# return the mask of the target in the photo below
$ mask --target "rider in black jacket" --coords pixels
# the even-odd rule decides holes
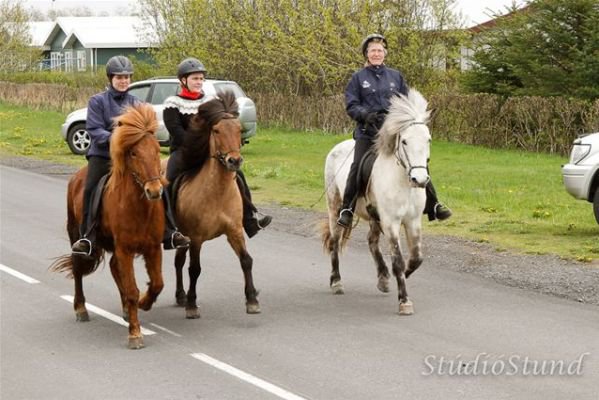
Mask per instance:
[[[355,140],[354,157],[348,176],[339,217],[336,223],[347,228],[351,227],[354,209],[357,198],[357,174],[360,162],[364,155],[372,146],[379,130],[382,126],[390,104],[390,98],[394,95],[407,95],[409,90],[404,78],[399,71],[386,67],[384,61],[387,51],[387,41],[381,34],[371,34],[365,38],[361,45],[361,49],[366,61],[365,67],[353,74],[345,92],[347,114],[357,123],[353,135]],[[427,200],[424,212],[428,215],[429,220],[439,219],[443,220],[451,217],[451,209],[438,202],[434,188],[430,180],[426,187]]]

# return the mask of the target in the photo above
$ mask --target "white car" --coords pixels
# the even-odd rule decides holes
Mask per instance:
[[[151,104],[156,112],[159,123],[159,128],[157,132],[158,140],[162,146],[169,146],[169,135],[164,125],[163,118],[163,104],[166,98],[180,92],[180,85],[178,79],[173,77],[166,78],[154,78],[132,83],[129,89],[129,93],[146,102]],[[206,95],[213,96],[219,91],[230,90],[235,94],[239,109],[239,117],[242,127],[242,143],[247,143],[249,138],[256,134],[257,124],[257,118],[255,105],[253,101],[247,97],[239,85],[233,81],[207,79],[202,87]],[[86,129],[87,108],[82,108],[69,114],[61,128],[61,134],[73,153],[81,155],[86,153],[90,144],[90,136]]]
[[[562,166],[562,172],[563,180],[566,190],[575,198],[588,201],[592,203],[596,221],[599,225],[599,132],[578,138],[574,141],[570,156],[569,163]]]

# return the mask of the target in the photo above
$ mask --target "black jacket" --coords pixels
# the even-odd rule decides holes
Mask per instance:
[[[382,125],[384,118],[379,118],[377,122],[373,124],[366,124],[365,120],[368,114],[373,112],[383,114],[387,113],[390,103],[391,96],[401,94],[407,95],[409,89],[403,77],[399,71],[382,66],[368,66],[354,73],[345,91],[346,110],[348,114],[353,120],[357,122],[354,134],[354,139],[365,138],[371,139],[375,136]]]

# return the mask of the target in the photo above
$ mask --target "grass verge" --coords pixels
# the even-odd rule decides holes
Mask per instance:
[[[452,208],[455,216],[444,222],[424,222],[425,232],[458,236],[475,241],[490,243],[499,251],[512,250],[530,254],[555,254],[567,258],[585,262],[599,260],[599,227],[594,220],[590,203],[575,200],[566,193],[561,180],[560,166],[567,161],[564,157],[515,151],[496,150],[453,143],[434,141],[432,148],[430,169],[440,199]],[[323,169],[325,156],[333,146],[350,136],[335,136],[318,132],[303,132],[279,128],[261,128],[251,143],[243,148],[245,160],[244,169],[257,203],[274,203],[287,206],[324,211],[326,206],[323,194]],[[24,156],[73,165],[85,165],[85,158],[71,154],[60,133],[60,127],[66,115],[54,112],[33,111],[0,103],[0,154]]]

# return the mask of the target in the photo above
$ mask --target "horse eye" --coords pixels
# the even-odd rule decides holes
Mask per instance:
[[[405,139],[403,139],[402,142],[403,145],[407,145],[407,140]]]
[[[137,156],[136,152],[135,151],[131,151],[130,154],[130,155],[132,158],[136,158]]]

